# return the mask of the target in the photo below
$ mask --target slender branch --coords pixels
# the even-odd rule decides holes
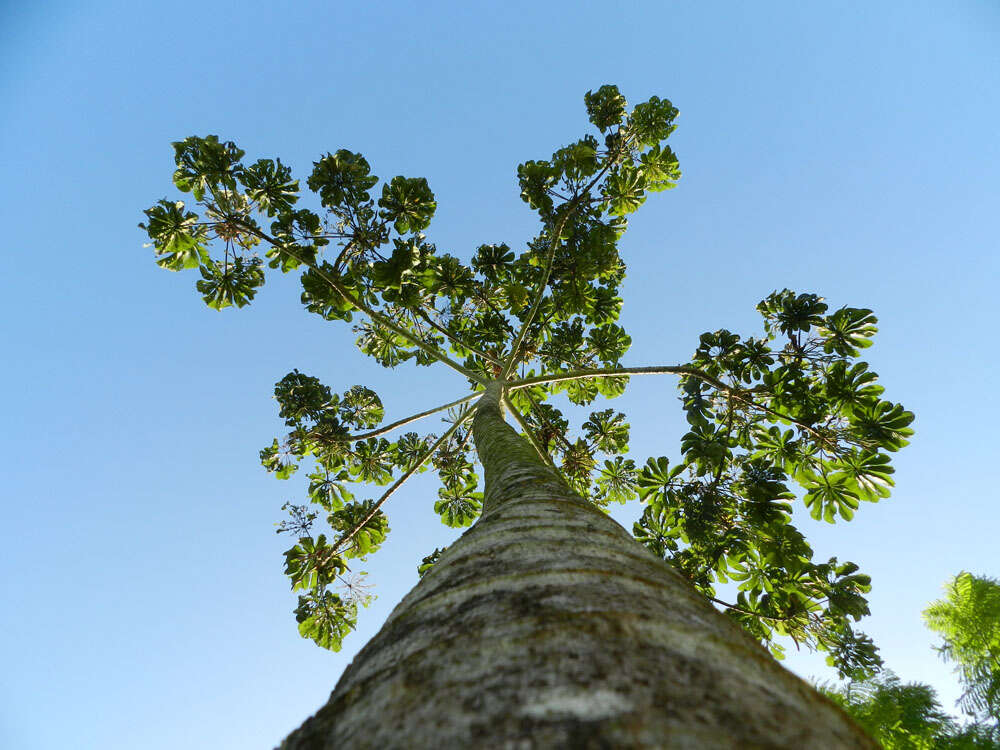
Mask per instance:
[[[315,264],[298,256],[281,243],[254,227],[240,223],[243,228],[279,248],[296,261],[312,269],[338,293],[342,298],[367,314],[372,320],[387,328],[423,350],[437,360],[442,362],[471,380],[485,385],[487,381],[484,377],[466,368],[448,357],[435,347],[428,344],[371,307],[345,289],[333,278]]]
[[[540,420],[544,422],[544,416],[541,411],[539,404],[535,400],[529,391],[526,391],[523,395],[528,401],[531,409]],[[562,432],[555,430],[555,436],[556,440],[562,443],[564,451],[572,448]]]
[[[562,231],[572,212],[575,208],[575,202],[571,202],[555,229],[547,255],[543,274],[536,288],[531,307],[527,316],[523,322],[511,349],[509,357],[502,371],[502,377],[506,378],[516,365],[520,349],[526,337],[527,332],[535,317],[541,304],[550,276],[556,248],[559,242]]]
[[[608,171],[613,162],[609,161],[586,187],[567,204],[550,242],[542,276],[535,290],[531,307],[527,316],[523,322],[511,350],[510,355],[502,374],[505,379],[517,364],[519,352],[528,330],[539,310],[547,286],[550,278],[556,249],[560,241],[561,234],[569,218],[577,209],[581,201]]]
[[[471,400],[476,399],[482,396],[483,391],[476,391],[459,399],[415,414],[387,425],[377,428],[371,431],[350,436],[349,441],[357,441],[380,436],[430,415],[465,403]]]
[[[334,547],[335,552],[339,551],[373,518],[390,496],[396,492],[426,461],[440,446],[444,444],[468,417],[475,411],[470,407],[465,409],[446,432],[405,472],[383,494],[374,504],[370,512],[348,532],[338,540]]]
[[[522,325],[511,351],[510,356],[502,372],[502,377],[506,379],[516,366],[520,349],[529,328],[540,308],[545,289],[550,279],[556,249],[563,229],[569,218],[582,202],[591,203],[588,199],[590,191],[607,173],[625,149],[629,147],[629,138],[627,135],[618,146],[613,156],[609,151],[607,163],[590,182],[565,205],[565,210],[549,246],[543,273],[535,292],[532,305]]]
[[[529,442],[538,454],[541,461],[555,471],[557,475],[561,478],[561,474],[548,453],[541,445],[536,437],[522,416],[512,404],[505,394],[502,398],[505,406],[512,414],[524,433]]]
[[[774,621],[783,622],[795,619],[804,614],[808,616],[808,612],[797,613],[781,616],[772,616],[750,611],[708,595],[707,599],[715,603],[724,606],[737,612],[751,616]]]
[[[507,386],[509,390],[515,390],[539,384],[562,382],[587,378],[653,374],[674,374],[691,376],[706,382],[749,407],[758,409],[779,419],[795,425],[808,432],[821,441],[828,438],[811,426],[755,400],[746,394],[752,392],[732,387],[712,376],[690,365],[668,366],[630,367],[611,369],[583,369],[554,374],[542,375],[510,382]]]
[[[583,369],[532,377],[510,382],[507,386],[509,390],[516,390],[538,384],[543,384],[598,377],[613,377],[633,375],[656,374],[669,374],[690,375],[706,381],[723,390],[729,390],[724,383],[689,365],[632,367],[596,369]]]
[[[459,339],[445,328],[436,323],[426,312],[423,308],[418,308],[414,312],[423,320],[436,330],[442,334],[456,345],[469,351],[492,364],[502,367],[503,362],[478,349],[478,348]]]

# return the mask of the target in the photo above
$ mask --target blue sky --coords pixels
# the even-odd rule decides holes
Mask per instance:
[[[835,527],[801,519],[817,554],[856,560],[875,580],[867,629],[901,678],[931,683],[949,707],[959,693],[953,674],[935,655],[919,614],[954,572],[1000,575],[994,426],[999,420],[996,323],[1000,92],[1000,5],[986,0],[749,4],[642,2],[276,4],[245,2],[0,4],[0,191],[7,265],[0,279],[3,399],[0,446],[9,463],[2,485],[0,745],[27,750],[54,748],[270,748],[323,702],[343,668],[414,581],[419,558],[455,537],[433,514],[434,485],[421,476],[387,507],[394,534],[367,567],[379,598],[340,654],[325,653],[297,636],[280,558],[287,541],[272,532],[282,503],[303,491],[299,483],[278,484],[258,467],[257,453],[281,428],[270,393],[273,383],[293,367],[320,376],[336,391],[361,382],[377,388],[391,418],[456,397],[463,386],[451,373],[412,369],[386,373],[354,351],[349,330],[313,319],[300,309],[294,279],[271,279],[250,309],[215,313],[198,300],[191,276],[156,269],[137,226],[143,208],[172,192],[171,140],[215,132],[258,157],[279,156],[303,177],[320,154],[343,147],[363,152],[379,175],[427,176],[440,204],[430,235],[439,247],[466,258],[482,242],[523,243],[534,231],[531,213],[518,199],[514,168],[585,133],[582,93],[612,81],[633,101],[668,96],[682,112],[672,141],[685,175],[678,190],[654,196],[635,217],[621,247],[629,266],[623,320],[634,341],[628,364],[673,364],[688,359],[701,332],[724,327],[749,335],[760,329],[755,302],[783,287],[823,294],[833,304],[872,307],[882,323],[869,359],[890,396],[917,413],[915,440],[898,458],[895,495]],[[616,406],[632,413],[634,454],[675,456],[683,426],[672,379],[638,379]],[[831,679],[820,658],[793,655],[787,663],[803,675]],[[629,526],[638,506],[616,514]]]

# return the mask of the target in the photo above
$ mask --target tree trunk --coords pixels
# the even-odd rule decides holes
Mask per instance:
[[[451,547],[394,610],[383,627],[345,671],[326,705],[283,742],[282,750],[369,748],[504,748],[522,750],[537,748],[823,748],[878,748],[841,710],[781,666],[759,645],[703,598],[669,565],[641,546],[618,524],[571,491],[503,419],[498,384],[492,384],[480,402],[474,421],[474,440],[485,469],[484,515]]]

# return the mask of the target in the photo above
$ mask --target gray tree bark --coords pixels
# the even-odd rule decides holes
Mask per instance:
[[[350,748],[502,748],[512,750],[543,748],[788,748],[793,750],[878,747],[837,707],[779,664],[757,643],[715,609],[669,565],[649,552],[616,522],[573,493],[502,418],[499,384],[493,384],[480,402],[474,420],[474,440],[485,469],[484,515],[454,544],[394,610],[379,632],[360,652],[342,676],[326,705],[283,742],[282,750],[342,750]]]

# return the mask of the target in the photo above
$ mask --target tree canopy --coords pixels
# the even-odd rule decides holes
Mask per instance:
[[[436,365],[459,374],[454,401],[387,423],[379,394],[360,384],[337,393],[315,376],[293,371],[277,382],[274,393],[288,431],[260,452],[263,466],[283,480],[301,470],[308,480],[307,503],[286,505],[290,516],[281,527],[299,540],[286,553],[286,572],[300,597],[296,615],[302,635],[337,650],[369,596],[351,565],[380,548],[390,530],[383,504],[411,475],[431,468],[441,479],[435,509],[447,526],[468,526],[481,512],[480,470],[469,440],[471,407],[489,381],[503,381],[507,409],[543,460],[556,468],[567,485],[600,508],[638,498],[645,506],[633,534],[653,552],[673,563],[696,587],[780,656],[779,635],[827,652],[842,675],[866,675],[879,664],[874,644],[853,625],[868,612],[869,578],[852,562],[814,560],[811,547],[791,519],[797,496],[815,519],[850,521],[862,503],[886,498],[893,484],[891,458],[911,434],[912,413],[884,398],[876,375],[860,357],[876,332],[877,319],[869,308],[831,307],[817,294],[778,290],[758,304],[763,330],[750,337],[725,330],[703,333],[689,361],[638,366],[623,363],[632,339],[619,323],[626,266],[618,247],[631,215],[653,193],[673,188],[680,177],[679,161],[668,144],[678,112],[669,100],[653,97],[631,108],[616,86],[606,85],[584,96],[591,131],[543,159],[525,161],[516,169],[521,197],[540,221],[537,235],[521,249],[492,241],[461,257],[439,250],[427,237],[437,203],[425,178],[397,176],[380,181],[363,155],[344,149],[320,156],[306,180],[307,194],[279,158],[245,162],[242,149],[213,135],[175,142],[174,185],[194,203],[165,198],[146,210],[146,228],[159,266],[174,271],[198,269],[196,288],[210,308],[242,307],[251,303],[270,272],[299,273],[303,307],[326,320],[353,325],[358,349],[384,367]],[[611,408],[596,408],[580,421],[558,396],[581,408],[623,394],[631,376],[675,374],[688,427],[675,458],[631,454],[628,416]],[[443,432],[400,431],[439,412],[447,415]],[[734,602],[717,598],[717,585],[733,581],[739,589]],[[375,497],[358,498],[372,486],[386,488]],[[423,559],[421,571],[434,564],[439,549]]]
[[[922,683],[903,683],[892,671],[884,670],[880,675],[865,680],[852,682],[841,688],[820,685],[820,690],[841,706],[887,750],[995,750],[1000,747],[1000,734],[988,725],[973,723],[959,725],[941,707],[934,689]]]
[[[961,707],[968,713],[983,719],[990,719],[1000,727],[1000,580],[976,576],[962,571],[945,585],[946,598],[929,605],[924,614],[927,626],[942,637],[944,643],[937,649],[946,661],[954,662],[964,691],[960,701]]]

